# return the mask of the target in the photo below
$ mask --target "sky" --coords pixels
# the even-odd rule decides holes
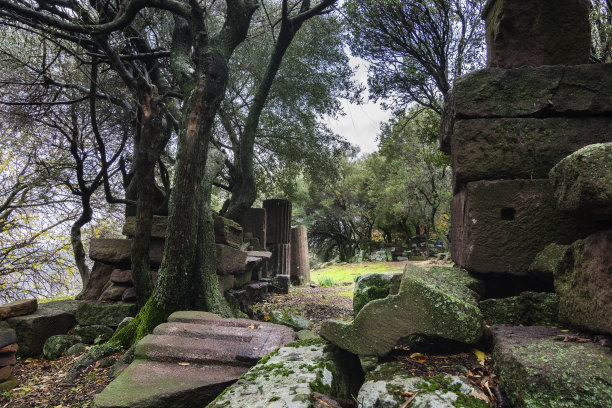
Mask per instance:
[[[378,150],[376,139],[381,123],[386,121],[391,118],[391,113],[382,109],[379,104],[373,102],[368,99],[368,95],[366,90],[363,97],[364,104],[360,105],[351,104],[346,101],[342,103],[346,116],[342,116],[337,119],[327,118],[326,123],[333,131],[345,137],[349,142],[360,147],[362,153],[370,153]],[[351,57],[349,62],[352,68],[357,66],[356,79],[367,88],[367,62],[359,58]]]

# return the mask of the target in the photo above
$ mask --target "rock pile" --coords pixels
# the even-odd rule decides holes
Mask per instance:
[[[17,363],[16,356],[19,348],[17,342],[17,335],[14,329],[12,329],[8,323],[4,321],[0,321],[0,392],[4,392],[9,390],[18,386],[18,382],[12,374],[12,367]],[[30,314],[36,311],[37,307],[37,302],[34,298],[27,300],[20,300],[0,306],[0,319],[5,319]]]

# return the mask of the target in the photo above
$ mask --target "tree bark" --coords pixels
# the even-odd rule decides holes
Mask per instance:
[[[90,203],[90,197],[85,195],[85,193],[81,196],[82,206],[82,211],[81,216],[72,224],[71,229],[70,236],[74,259],[82,281],[82,288],[81,293],[83,293],[90,278],[90,271],[86,263],[86,255],[82,239],[81,228],[92,220],[92,209]]]

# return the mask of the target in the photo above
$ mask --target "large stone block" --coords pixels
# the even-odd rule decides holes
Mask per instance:
[[[82,300],[96,300],[99,298],[108,282],[115,267],[111,265],[100,262],[94,262],[94,265],[91,271],[89,280],[81,297]]]
[[[138,310],[137,305],[130,303],[114,303],[86,302],[85,301],[80,303],[76,313],[76,319],[81,326],[100,325],[115,327],[119,325],[124,318],[135,316]]]
[[[166,232],[168,221],[168,217],[164,216],[154,215],[152,220],[151,233],[151,238],[165,239]],[[134,216],[127,216],[122,231],[123,234],[130,237],[134,236],[136,227],[136,222],[137,218]]]
[[[604,219],[612,219],[612,143],[601,143],[584,147],[560,161],[550,172],[550,178],[558,208],[562,211],[584,217],[594,217]],[[612,120],[610,120],[607,129],[612,140]]]
[[[547,178],[549,172],[561,159],[583,147],[595,143],[612,142],[612,117],[588,117],[580,118],[556,117],[554,118],[513,118],[460,120],[455,122],[451,143],[453,175],[456,186],[466,182],[484,180]],[[612,171],[612,165],[607,165],[608,170]],[[612,163],[612,157],[608,157],[608,163]],[[607,184],[612,187],[612,180]],[[600,169],[606,167],[605,162]]]
[[[9,303],[8,304],[0,305],[0,319],[4,319],[17,316],[30,314],[36,311],[38,307],[37,299],[27,299],[25,300],[20,300]]]
[[[290,234],[292,214],[292,204],[288,200],[280,199],[269,199],[263,201],[263,206],[266,211],[266,246],[269,244],[290,244]]]
[[[217,273],[220,275],[225,275],[230,274],[234,275],[244,273],[246,266],[247,252],[225,245],[218,244],[216,245],[217,265]]]
[[[131,263],[131,245],[132,241],[128,239],[90,239],[90,251],[89,255],[92,260],[120,267],[129,268]],[[152,265],[160,266],[163,255],[164,242],[160,240],[152,240],[150,243],[149,258]]]
[[[601,227],[598,223],[585,221],[559,212],[556,208],[548,180],[530,180],[483,181],[468,183],[465,188],[454,196],[451,205],[451,252],[454,260],[461,266],[471,271],[483,274],[492,273],[525,276],[529,275],[528,268],[538,252],[550,243],[567,244],[585,236]]]
[[[218,244],[222,244],[230,246],[234,248],[240,249],[243,239],[243,231],[241,225],[229,219],[222,217],[215,217],[214,222],[215,242]]]
[[[295,284],[304,284],[310,282],[310,271],[309,256],[307,234],[307,230],[305,226],[296,226],[291,228],[291,242],[290,271],[291,281]]]
[[[42,353],[43,347],[46,340],[53,335],[65,334],[76,324],[75,315],[60,309],[46,308],[41,307],[37,311],[32,314],[10,318],[7,321],[11,327],[15,330],[19,347],[19,354],[23,356],[36,356]]]
[[[487,56],[488,66],[506,68],[525,66],[558,65],[575,65],[588,63],[591,44],[591,32],[589,20],[590,3],[586,0],[544,0],[536,1],[514,0],[488,0],[482,15],[486,22]]]
[[[291,244],[272,244],[267,247],[271,250],[272,256],[268,263],[268,277],[273,277],[279,274],[284,275],[290,275],[291,249]]]
[[[243,229],[244,233],[251,233],[253,237],[258,239],[260,245],[265,249],[266,243],[266,237],[267,219],[266,210],[263,208],[251,208],[246,210],[242,217],[241,222]]]

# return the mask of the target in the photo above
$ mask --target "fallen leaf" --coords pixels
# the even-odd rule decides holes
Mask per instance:
[[[255,328],[254,324],[252,324],[247,327],[250,329],[254,329]]]
[[[426,358],[426,356],[420,353],[414,353],[410,355],[410,358]]]
[[[473,389],[471,395],[476,398],[484,401],[488,403],[490,400],[484,392],[479,389]]]
[[[483,366],[486,358],[486,353],[482,351],[477,349],[473,349],[472,351],[478,360],[478,362]]]
[[[178,365],[185,366],[189,366],[190,364],[191,363],[183,362],[179,362]]]

